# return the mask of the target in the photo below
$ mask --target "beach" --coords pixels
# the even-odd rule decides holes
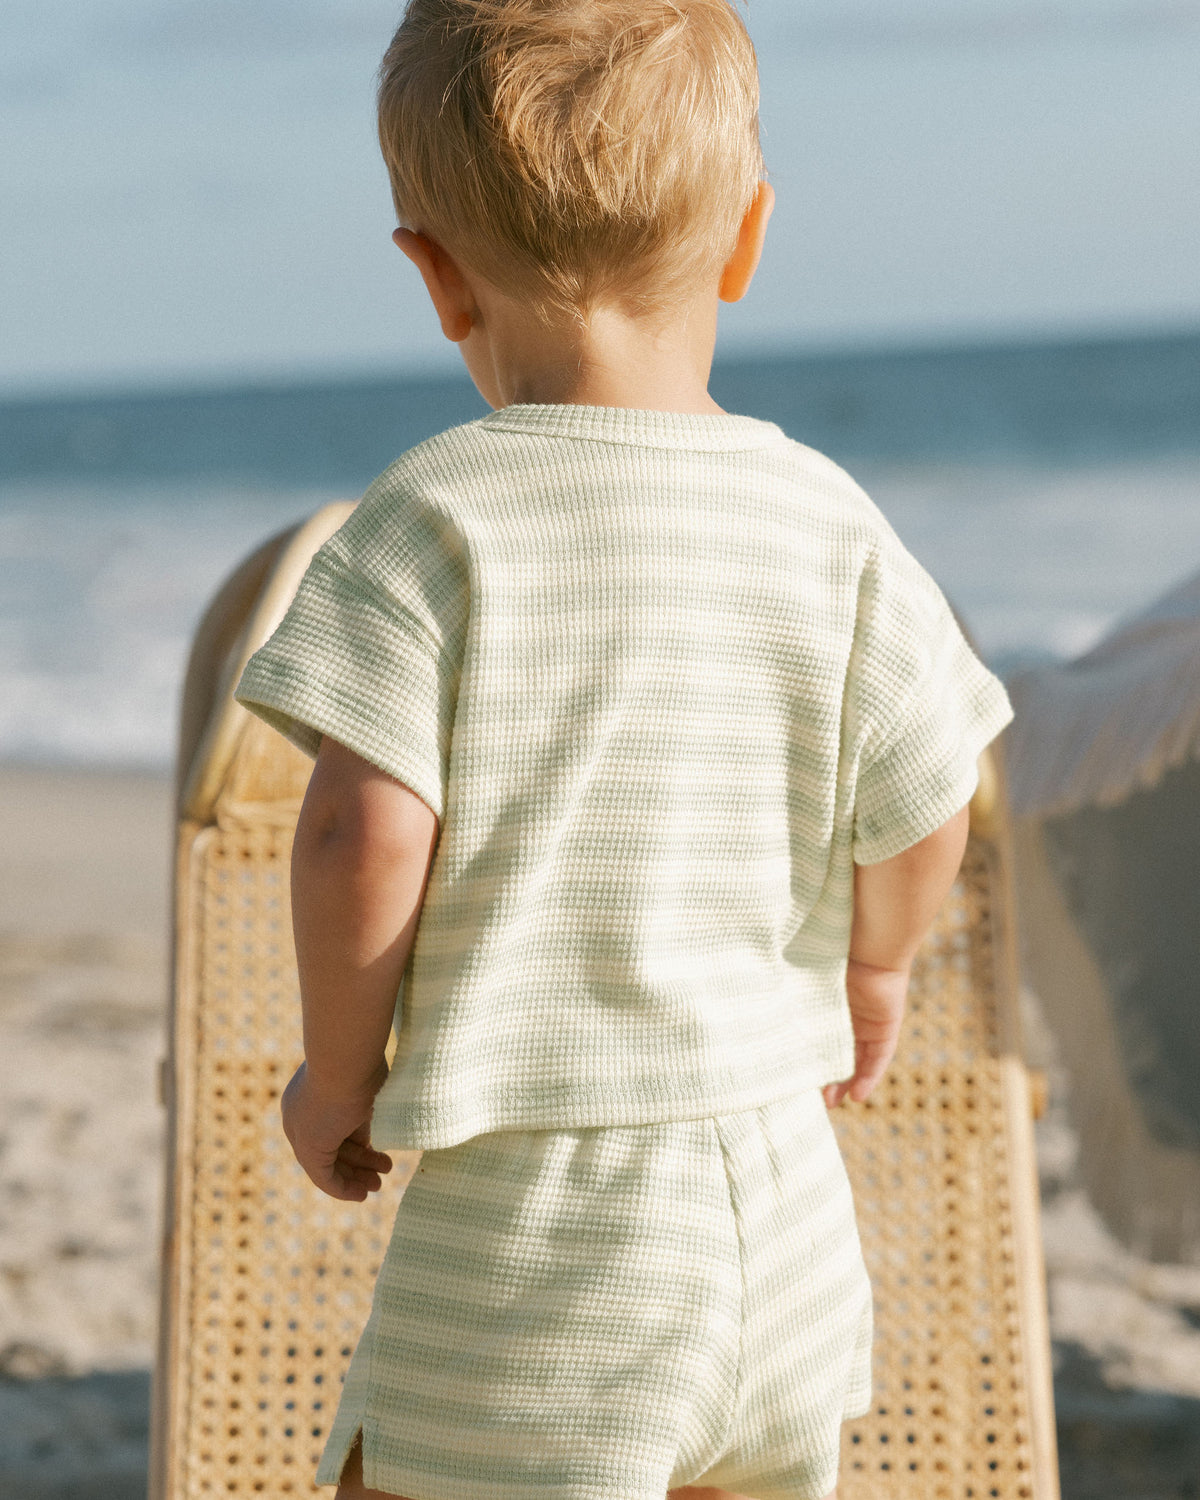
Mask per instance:
[[[0,1500],[134,1500],[144,1494],[159,1235],[163,1117],[157,1094],[167,991],[170,786],[154,774],[0,768],[0,1325]],[[1068,1086],[1031,998],[1026,1021],[1033,1060],[1049,1069],[1051,1106],[1038,1128],[1064,1494],[1067,1500],[1182,1500],[1200,1494],[1200,1268],[1149,1264],[1123,1251],[1107,1234],[1073,1176],[1074,1140],[1064,1108]]]
[[[155,1324],[163,1123],[156,1087],[166,1003],[170,791],[165,777],[0,769],[0,1283],[0,1497],[15,1500],[132,1500],[145,1494],[149,1382]]]

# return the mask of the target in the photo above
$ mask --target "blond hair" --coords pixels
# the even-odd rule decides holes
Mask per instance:
[[[411,0],[381,65],[378,106],[380,140],[401,224],[427,234],[502,290],[527,299],[535,310],[582,311],[611,298],[645,309],[677,301],[726,264],[761,177],[756,59],[748,34],[729,0]]]

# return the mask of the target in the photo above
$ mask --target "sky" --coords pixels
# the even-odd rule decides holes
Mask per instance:
[[[394,219],[373,136],[373,73],[401,8],[396,0],[6,0],[0,14],[0,396],[80,390],[138,389],[456,367],[412,270],[389,242]],[[778,205],[759,279],[744,303],[724,311],[719,352],[818,350],[1200,327],[1200,0],[750,0],[747,16],[760,58],[764,149]]]

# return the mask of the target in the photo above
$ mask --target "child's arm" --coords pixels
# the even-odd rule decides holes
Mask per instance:
[[[883,1075],[894,1054],[899,1038],[911,965],[920,944],[951,887],[962,860],[968,832],[968,810],[964,808],[940,828],[896,856],[871,865],[856,866],[853,920],[847,972],[847,988],[855,1039],[855,1072],[851,1078],[824,1088],[826,1106],[833,1108],[847,1096],[858,1102],[865,1100]]]
[[[284,1129],[299,1162],[317,1186],[334,1198],[360,1202],[380,1187],[380,1173],[391,1169],[391,1159],[369,1147],[372,1100],[388,1074],[385,1054],[398,990],[413,942],[439,827],[434,813],[407,788],[335,741],[323,739],[300,816],[292,854],[292,914],[302,1002],[305,1060],[285,1090],[282,1102]]]

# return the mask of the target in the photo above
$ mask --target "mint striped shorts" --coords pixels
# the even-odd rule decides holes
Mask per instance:
[[[365,1485],[421,1500],[661,1500],[668,1487],[701,1482],[765,1499],[818,1500],[836,1485],[840,1424],[870,1405],[871,1302],[847,1179],[820,1095],[816,1090],[740,1114],[643,1126],[490,1134],[425,1154],[401,1202],[366,1329],[354,1356],[316,1480],[334,1484],[361,1429]]]

